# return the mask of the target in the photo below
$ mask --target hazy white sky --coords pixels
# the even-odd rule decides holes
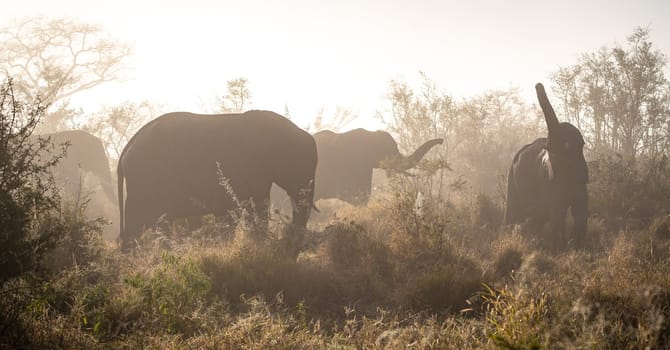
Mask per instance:
[[[336,1],[278,0],[180,0],[122,0],[108,1],[86,0],[1,0],[0,26],[14,19],[38,15],[50,17],[66,16],[102,25],[104,30],[119,39],[130,43],[134,48],[126,81],[98,87],[72,101],[91,113],[101,105],[114,105],[126,100],[137,101],[147,100],[168,105],[170,110],[203,111],[202,101],[225,92],[226,81],[242,76],[249,79],[255,108],[274,110],[283,114],[285,104],[295,121],[303,128],[322,106],[331,111],[339,105],[361,116],[352,126],[378,127],[373,118],[375,111],[383,109],[389,80],[398,79],[417,82],[419,70],[423,71],[448,93],[461,97],[513,86],[519,86],[524,96],[532,100],[534,83],[545,80],[559,67],[575,63],[579,54],[594,51],[604,45],[622,44],[636,26],[650,26],[652,43],[666,54],[670,54],[670,0],[597,0],[593,1],[493,0],[444,1],[430,0],[340,0]]]

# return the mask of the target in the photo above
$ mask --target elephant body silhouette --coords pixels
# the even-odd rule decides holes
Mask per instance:
[[[313,203],[314,180],[317,162],[316,146],[312,136],[281,115],[268,111],[250,111],[238,114],[201,115],[183,112],[165,114],[144,125],[131,139],[123,150],[117,169],[120,219],[120,242],[122,250],[128,250],[130,244],[144,229],[154,225],[163,214],[170,218],[212,213],[216,215],[225,217],[240,204],[267,223],[270,188],[274,182],[287,192],[293,203],[292,224],[302,227],[306,226]],[[124,179],[127,195],[123,201]]]
[[[113,188],[110,166],[102,141],[95,136],[81,130],[70,130],[60,132],[37,135],[42,138],[49,138],[51,143],[59,150],[59,145],[69,143],[66,152],[66,156],[57,163],[53,170],[57,183],[67,194],[77,194],[81,189],[82,185],[80,181],[82,177],[81,172],[89,173],[97,178],[101,188],[110,200],[116,201],[116,195]]]
[[[316,175],[315,199],[330,198],[337,198],[353,204],[363,204],[367,202],[371,193],[373,168],[392,167],[397,171],[404,171],[416,166],[428,151],[433,147],[442,143],[443,139],[434,139],[422,144],[411,156],[404,156],[399,152],[397,144],[391,135],[384,131],[377,131],[373,132],[362,129],[356,129],[343,133],[337,133],[330,131],[322,131],[314,134],[319,158]]]
[[[538,83],[536,89],[538,100],[543,111],[548,130],[547,138],[539,138],[532,143],[524,146],[516,153],[508,174],[508,186],[504,220],[505,224],[520,224],[528,220],[534,230],[541,230],[545,223],[549,223],[552,236],[558,239],[559,246],[565,247],[572,239],[577,245],[582,240],[587,228],[588,206],[587,191],[588,169],[583,152],[584,140],[579,130],[567,122],[559,123],[555,113],[547,97],[543,85]],[[573,237],[566,237],[565,224],[568,207],[570,209],[574,223]]]
[[[56,146],[54,150],[60,153],[60,145],[68,143],[65,156],[51,170],[56,184],[65,199],[72,201],[87,201],[86,214],[90,217],[103,217],[115,223],[117,219],[117,213],[116,209],[117,199],[113,184],[109,162],[102,140],[82,130],[70,130],[36,136],[44,139],[48,138],[52,144]],[[115,234],[112,229],[105,227],[102,232],[110,240]]]

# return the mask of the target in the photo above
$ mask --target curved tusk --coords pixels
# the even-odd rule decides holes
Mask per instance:
[[[320,213],[320,211],[316,206],[314,202],[312,202],[312,209],[316,211],[318,213]]]

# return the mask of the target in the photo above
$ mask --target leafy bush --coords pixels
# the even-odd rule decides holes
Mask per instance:
[[[541,349],[545,344],[544,334],[548,329],[548,321],[549,313],[548,300],[544,294],[535,295],[524,289],[520,289],[515,292],[505,289],[496,290],[490,289],[484,296],[488,313],[486,317],[488,329],[488,335],[499,348],[508,349]]]
[[[610,229],[616,229],[628,226],[635,228],[643,228],[650,224],[654,218],[660,215],[667,214],[670,209],[670,165],[666,156],[655,159],[626,160],[620,157],[613,157],[605,158],[590,163],[589,168],[590,175],[589,194],[590,212],[605,219]]]
[[[190,334],[196,331],[199,323],[193,319],[211,288],[211,280],[202,272],[194,260],[184,259],[168,253],[163,253],[161,265],[149,276],[144,276],[139,273],[126,277],[124,281],[138,292],[144,310],[154,317],[154,324],[170,333],[179,333]]]
[[[64,156],[65,148],[54,156],[47,156],[56,147],[47,139],[39,138],[34,142],[30,137],[43,116],[46,107],[38,100],[32,104],[24,103],[16,99],[13,88],[11,79],[0,87],[0,282],[4,281],[36,269],[45,253],[55,245],[65,232],[58,215],[59,199],[54,190],[53,180],[48,171]]]

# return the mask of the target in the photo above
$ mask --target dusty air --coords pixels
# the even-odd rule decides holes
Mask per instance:
[[[669,4],[654,1],[596,6],[572,0],[558,4],[536,2],[374,1],[208,1],[151,3],[122,0],[104,5],[78,0],[26,0],[0,12],[0,348],[37,349],[527,349],[670,349],[670,87],[668,63],[670,48]]]

